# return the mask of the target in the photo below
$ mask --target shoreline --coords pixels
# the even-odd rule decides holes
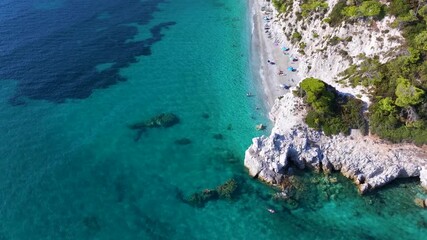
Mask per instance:
[[[287,68],[291,66],[298,69],[298,62],[293,62],[289,59],[291,55],[296,55],[291,49],[285,53],[289,55],[285,55],[280,48],[285,46],[283,41],[279,40],[278,32],[274,32],[272,28],[267,32],[264,28],[266,25],[271,26],[272,21],[267,21],[262,18],[268,16],[273,17],[273,11],[267,16],[261,9],[262,5],[273,7],[269,2],[257,0],[250,0],[249,3],[250,19],[252,27],[251,32],[251,52],[253,53],[251,57],[252,64],[255,69],[254,73],[258,76],[260,90],[259,90],[267,110],[268,113],[274,104],[275,99],[289,91],[280,86],[283,84],[292,87],[296,86],[300,80],[297,73],[288,71]],[[283,71],[283,75],[278,75],[279,71]],[[272,38],[268,38],[269,33],[271,33]],[[272,61],[276,64],[271,64],[267,61]]]

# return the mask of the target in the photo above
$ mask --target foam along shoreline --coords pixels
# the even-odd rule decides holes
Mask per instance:
[[[298,61],[292,61],[290,57],[299,57],[291,48],[287,52],[281,49],[285,47],[289,48],[280,37],[280,33],[275,30],[272,26],[274,17],[273,7],[270,2],[258,0],[252,0],[249,2],[250,6],[253,26],[252,33],[252,51],[255,53],[254,56],[259,61],[253,61],[259,63],[259,66],[254,66],[259,68],[259,78],[261,82],[262,93],[268,109],[271,109],[274,103],[275,99],[287,92],[288,90],[283,87],[287,86],[296,86],[300,79],[297,74],[298,68]],[[288,66],[297,70],[293,72],[288,70]]]
[[[313,76],[320,78],[341,92],[355,96],[360,93],[360,89],[344,88],[336,83],[334,79],[342,70],[347,68],[349,63],[335,51],[328,52],[328,59],[324,59],[323,55],[314,50],[306,51],[306,55],[295,64],[291,64],[288,56],[283,54],[281,48],[287,43],[290,49],[289,54],[293,54],[298,47],[287,41],[282,26],[289,26],[292,22],[294,29],[300,27],[295,19],[290,19],[279,16],[276,10],[264,0],[255,0],[251,2],[254,27],[252,44],[259,49],[260,61],[260,77],[267,104],[271,108],[270,117],[274,124],[270,136],[255,137],[252,144],[245,153],[245,164],[251,175],[272,184],[280,184],[292,164],[302,168],[312,168],[325,171],[340,171],[346,177],[354,180],[361,194],[380,187],[397,178],[420,177],[422,186],[427,189],[427,150],[410,144],[388,144],[371,136],[362,136],[357,134],[349,136],[338,136],[328,137],[317,131],[309,129],[304,122],[305,110],[300,98],[296,97],[289,91],[279,88],[280,84],[296,86],[302,78]],[[366,27],[356,25],[355,28],[362,29],[362,36],[356,36],[364,40],[369,39],[369,31],[365,31]],[[306,28],[314,29],[321,28],[321,22],[314,22]],[[334,61],[338,65],[334,68],[319,68],[325,64],[329,64]],[[302,71],[289,73],[286,68],[291,65]],[[293,11],[298,11],[298,2],[294,2]],[[339,31],[327,28],[322,34],[331,34],[327,31]],[[282,69],[287,75],[283,76],[276,73]],[[388,49],[378,48],[377,54],[384,52]],[[361,47],[359,52],[355,52],[355,56],[366,51]],[[362,100],[368,103],[367,96],[362,96]],[[268,60],[276,61],[274,65],[268,64]],[[264,16],[271,17],[271,20],[264,20]],[[377,26],[387,26],[381,22]],[[264,28],[265,24],[269,27],[268,31]],[[285,16],[296,16],[292,13]],[[271,10],[271,14],[264,13]],[[312,63],[316,68],[311,68]],[[345,32],[351,32],[350,28]]]

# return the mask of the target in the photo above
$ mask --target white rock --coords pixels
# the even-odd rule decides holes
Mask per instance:
[[[410,144],[387,144],[371,137],[353,133],[350,137],[341,135],[329,137],[317,131],[309,129],[303,122],[305,112],[301,111],[295,115],[286,115],[296,105],[301,104],[301,99],[294,97],[291,93],[287,93],[282,99],[277,100],[274,107],[275,111],[270,113],[275,124],[269,137],[255,138],[245,155],[245,165],[249,170],[250,174],[271,183],[280,183],[280,177],[291,162],[300,168],[331,169],[340,170],[344,176],[354,180],[359,186],[359,191],[363,193],[386,184],[397,178],[420,176],[422,184],[427,188],[427,153],[422,149]]]
[[[420,178],[421,184],[427,191],[427,166],[425,166],[427,165],[423,166],[420,172]]]

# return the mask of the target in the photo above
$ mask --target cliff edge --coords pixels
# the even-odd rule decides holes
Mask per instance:
[[[361,193],[380,187],[397,178],[414,177],[420,177],[423,186],[427,189],[427,150],[408,144],[389,144],[381,140],[368,136],[363,136],[354,130],[350,136],[339,135],[333,136],[325,136],[322,132],[310,129],[304,122],[305,112],[302,99],[289,92],[276,101],[269,115],[275,124],[269,137],[264,136],[253,139],[252,144],[245,153],[245,165],[249,170],[250,175],[272,184],[279,184],[283,181],[284,177],[293,167],[314,169],[320,171],[339,171],[345,176],[353,180]]]

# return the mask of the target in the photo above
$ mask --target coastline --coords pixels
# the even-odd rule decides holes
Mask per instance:
[[[275,32],[271,27],[269,31],[272,37],[268,39],[268,34],[264,28],[266,24],[271,26],[271,21],[267,22],[262,18],[266,16],[261,10],[264,5],[273,8],[269,2],[257,0],[249,0],[249,8],[252,26],[251,39],[252,60],[254,69],[256,69],[255,74],[257,74],[259,78],[262,97],[265,101],[266,108],[268,112],[273,107],[275,99],[282,95],[288,91],[279,85],[286,85],[292,87],[296,86],[300,80],[296,72],[291,72],[287,70],[287,67],[291,66],[298,69],[298,62],[292,62],[289,57],[296,53],[291,49],[285,53],[289,55],[285,55],[281,50],[281,47],[285,46],[282,40],[279,40],[278,32]],[[278,75],[279,71],[283,71],[284,75]],[[267,61],[273,61],[274,65],[271,64]],[[273,17],[273,12],[269,15]],[[275,39],[278,42],[275,44]]]
[[[295,23],[296,19],[289,19],[277,16],[277,11],[272,9],[270,27],[272,38],[268,38],[263,26],[265,23],[262,8],[264,4],[269,5],[265,0],[250,0],[253,27],[252,38],[252,47],[259,57],[259,71],[261,87],[264,92],[266,103],[273,126],[270,136],[255,138],[245,154],[245,164],[251,175],[274,185],[281,183],[291,162],[300,168],[308,168],[326,171],[339,171],[345,176],[353,180],[362,194],[382,186],[398,178],[419,177],[423,187],[427,189],[427,152],[425,148],[418,148],[411,144],[392,144],[379,140],[372,136],[361,136],[356,132],[350,136],[341,136],[328,137],[316,131],[310,130],[303,122],[305,114],[300,99],[293,97],[291,91],[280,89],[279,84],[285,84],[292,87],[296,86],[302,78],[310,76],[319,77],[345,94],[360,95],[362,100],[369,104],[369,99],[359,87],[355,89],[338,85],[334,81],[341,70],[347,68],[349,64],[338,53],[331,50],[326,60],[311,48],[311,54],[306,54],[302,64],[291,64],[288,56],[283,54],[281,50],[286,40],[283,26],[288,22]],[[336,60],[338,67],[322,69],[318,66],[328,65]],[[297,69],[302,68],[300,72],[289,73],[286,69],[290,65]],[[293,54],[298,47],[289,43],[285,47],[290,47],[289,54]],[[286,76],[277,75],[278,70],[284,70]],[[270,65],[267,61],[273,59],[276,65]],[[380,54],[383,49],[379,49],[376,53]],[[280,95],[284,99],[277,99]],[[308,68],[313,64],[314,68]]]

